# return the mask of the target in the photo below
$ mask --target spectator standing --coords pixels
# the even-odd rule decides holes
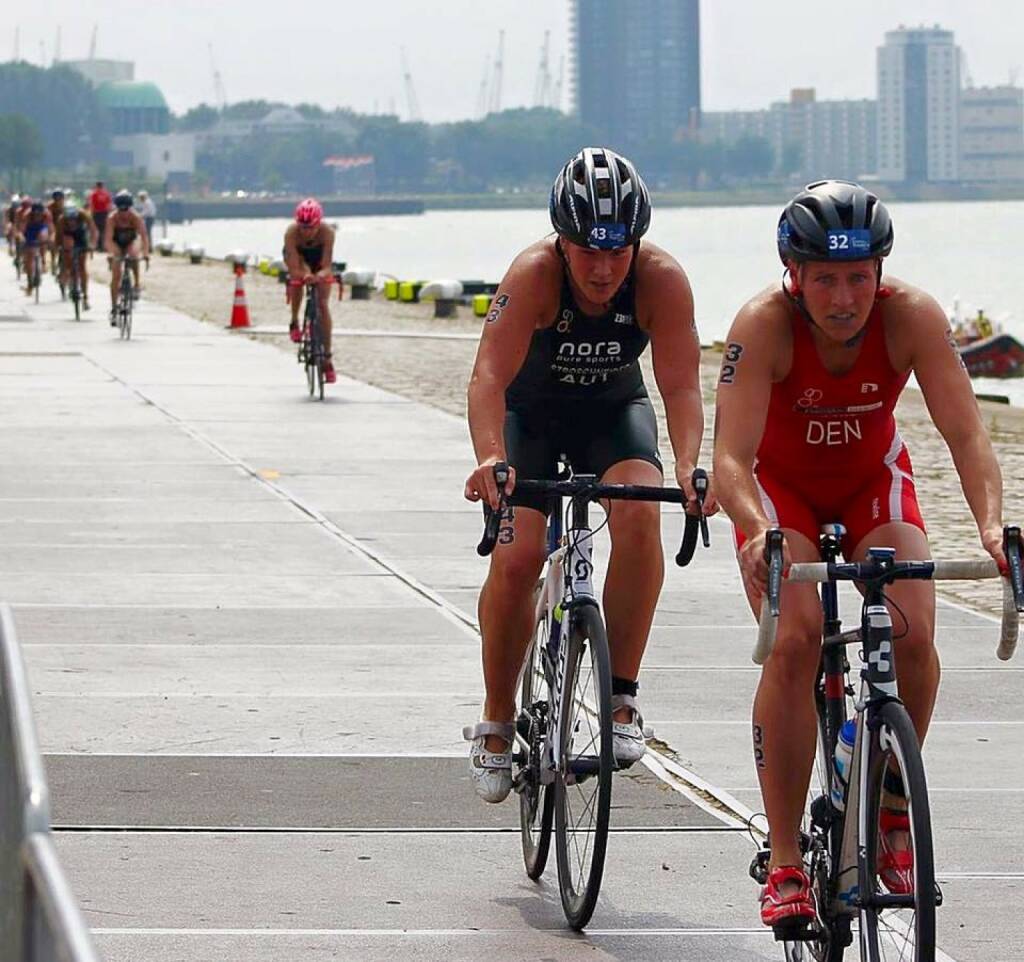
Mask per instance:
[[[155,203],[146,190],[140,190],[135,208],[137,212],[143,219],[146,229],[147,236],[152,245],[153,240],[153,227],[155,222],[157,210]]]
[[[100,250],[104,249],[105,224],[113,203],[113,198],[102,181],[97,181],[93,190],[88,194],[86,203],[87,209],[91,213],[98,232]]]

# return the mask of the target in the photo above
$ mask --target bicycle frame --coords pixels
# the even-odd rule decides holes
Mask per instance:
[[[589,526],[589,500],[574,499],[571,506],[572,516],[567,537],[562,538],[562,499],[558,497],[548,525],[548,546],[547,571],[539,593],[535,613],[535,623],[545,620],[549,624],[549,648],[542,655],[550,693],[551,721],[547,735],[550,763],[542,767],[541,784],[551,784],[564,765],[561,756],[562,734],[561,704],[568,649],[563,628],[571,625],[571,609],[582,604],[597,604],[592,584],[593,562],[593,533]],[[555,644],[551,646],[550,639],[556,637],[555,625],[559,623],[554,613],[559,603],[569,624],[559,627]]]

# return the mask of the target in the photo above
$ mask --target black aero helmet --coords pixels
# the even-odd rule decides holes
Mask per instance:
[[[134,200],[133,196],[128,190],[121,190],[114,196],[114,203],[118,210],[125,211],[132,208]]]
[[[65,195],[63,190],[58,188],[59,189],[54,189],[51,193],[51,199],[55,201],[59,200],[63,200]]]
[[[839,180],[826,180],[810,184],[787,204],[779,220],[777,236],[777,249],[783,263],[812,261],[855,260],[886,257],[892,249],[894,236],[889,212],[876,195],[855,183]]]
[[[629,246],[639,241],[649,227],[651,212],[649,193],[634,165],[626,158],[606,148],[588,146],[574,156],[560,172],[552,187],[549,209],[552,225],[558,234],[580,246],[601,249],[614,249]]]

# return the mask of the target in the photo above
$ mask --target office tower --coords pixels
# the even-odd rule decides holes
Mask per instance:
[[[959,180],[959,158],[960,52],[954,41],[953,32],[936,27],[901,28],[885,33],[885,43],[877,50],[879,176],[884,180],[904,182],[953,181]]]
[[[699,0],[571,0],[572,84],[576,111],[581,121],[591,126],[609,145],[627,151],[639,145],[677,140],[699,127],[700,107]]]

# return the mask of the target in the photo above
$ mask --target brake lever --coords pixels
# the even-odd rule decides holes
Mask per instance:
[[[1013,593],[1015,607],[1018,612],[1024,612],[1024,573],[1023,575],[1021,529],[1016,526],[1006,526],[1003,530],[1003,550],[1008,562],[1010,583]]]
[[[697,497],[698,511],[696,515],[686,514],[682,544],[675,558],[676,564],[681,567],[687,566],[692,559],[696,546],[698,527],[700,531],[704,547],[710,547],[710,543],[706,517],[703,512],[703,505],[708,487],[708,480],[706,472],[698,467],[692,474],[692,481]]]
[[[778,617],[780,612],[780,598],[783,563],[783,532],[779,529],[772,529],[766,534],[765,553],[765,559],[769,566],[768,587],[767,597],[770,614],[774,617]]]
[[[493,466],[494,477],[499,489],[499,503],[497,509],[492,509],[485,500],[483,504],[484,526],[484,532],[481,540],[477,547],[478,556],[485,557],[492,553],[496,545],[505,505],[505,487],[510,475],[508,464],[504,462],[496,462]]]

